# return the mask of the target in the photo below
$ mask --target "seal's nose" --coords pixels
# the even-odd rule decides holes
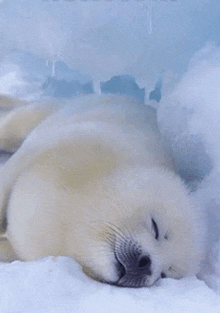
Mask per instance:
[[[151,265],[151,260],[149,256],[142,256],[139,261],[138,264],[138,269],[140,270],[144,270],[149,272],[148,275],[151,275],[151,271],[149,270]]]
[[[116,284],[120,286],[129,287],[141,287],[145,285],[146,278],[151,275],[152,275],[151,266],[151,260],[150,256],[146,255],[142,255],[135,258],[130,259],[129,257],[123,259],[123,264],[122,262],[118,260],[118,266],[117,264],[119,275],[119,279]]]

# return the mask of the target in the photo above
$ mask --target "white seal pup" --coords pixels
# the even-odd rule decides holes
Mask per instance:
[[[0,210],[2,224],[6,214],[7,222],[6,241],[1,252],[2,259],[12,260],[14,251],[20,260],[33,260],[47,256],[68,256],[80,263],[85,273],[97,280],[118,286],[137,287],[150,286],[161,277],[179,278],[186,275],[196,273],[202,257],[202,235],[203,231],[200,218],[190,201],[188,193],[180,179],[175,174],[170,161],[163,149],[157,125],[156,113],[154,109],[124,97],[108,95],[91,95],[72,99],[69,103],[41,104],[33,104],[17,107],[2,117],[0,127],[0,146],[2,150],[16,151],[2,169],[0,175]]]

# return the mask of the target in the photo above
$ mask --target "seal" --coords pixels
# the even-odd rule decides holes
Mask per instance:
[[[2,223],[6,215],[7,221],[7,229],[4,235],[8,242],[8,250],[4,241],[3,250],[0,243],[0,258],[12,260],[15,253],[18,259],[29,261],[48,256],[68,256],[80,263],[85,273],[96,280],[123,287],[139,287],[150,286],[160,278],[169,277],[178,278],[197,272],[203,253],[203,232],[201,219],[190,199],[188,193],[179,177],[175,173],[170,160],[163,148],[157,124],[156,111],[152,108],[125,97],[113,95],[90,95],[73,99],[66,103],[44,104],[33,104],[16,107],[2,117],[0,128],[0,147],[8,151],[16,151],[3,167],[1,171],[0,190],[0,215]]]

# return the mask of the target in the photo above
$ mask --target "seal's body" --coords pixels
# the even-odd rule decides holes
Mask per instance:
[[[124,97],[107,95],[103,96],[91,95],[73,100],[67,104],[58,103],[45,105],[31,104],[16,108],[2,118],[0,129],[0,146],[7,151],[17,150],[1,171],[0,199],[1,221],[7,215],[7,237],[18,258],[25,260],[34,260],[48,255],[72,257],[82,265],[84,271],[90,276],[101,281],[122,286],[138,287],[151,285],[160,277],[170,277],[179,278],[197,270],[202,255],[200,242],[201,232],[200,223],[182,183],[176,176],[160,142],[160,134],[157,127],[156,112],[152,108],[142,105]],[[18,129],[23,127],[23,131],[19,133]]]

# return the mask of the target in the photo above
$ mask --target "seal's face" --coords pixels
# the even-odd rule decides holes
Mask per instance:
[[[126,236],[122,233],[118,233],[114,245],[114,252],[117,263],[119,274],[119,278],[115,285],[119,286],[134,287],[150,286],[154,282],[155,278],[155,266],[153,262],[157,263],[153,256],[143,244],[141,238],[133,238],[133,236]],[[159,237],[159,232],[158,227],[156,223],[153,218],[151,219],[152,225],[152,235],[157,241]],[[166,273],[160,272],[158,278],[162,277],[166,277]],[[142,230],[142,234],[144,234],[144,230]],[[145,233],[146,238],[148,236]]]
[[[137,287],[150,286],[155,280],[153,273],[155,270],[153,262],[153,258],[150,252],[145,247],[147,243],[144,239],[144,235],[147,239],[148,235],[141,225],[140,226],[139,230],[141,230],[138,237],[138,231],[125,233],[113,226],[109,226],[109,233],[108,240],[113,250],[115,259],[115,266],[118,277],[117,281],[113,282],[114,285],[128,287]],[[156,223],[152,218],[152,235],[156,238],[158,238],[158,228]],[[165,273],[161,273],[160,277],[161,276],[165,277]]]
[[[116,205],[111,207],[106,214],[107,221],[99,221],[99,225],[94,228],[99,231],[98,236],[91,236],[96,239],[96,242],[91,243],[88,252],[90,262],[88,266],[84,269],[87,274],[100,281],[118,286],[129,287],[148,287],[154,284],[154,282],[161,278],[169,277],[177,279],[192,273],[196,272],[201,256],[201,252],[198,240],[198,236],[200,229],[199,221],[195,218],[192,208],[188,200],[188,196],[179,181],[170,182],[166,176],[166,181],[168,181],[167,188],[163,184],[163,177],[157,177],[157,188],[156,189],[152,178],[151,185],[148,189],[144,191],[145,196],[144,200],[140,185],[138,190],[130,190],[130,194],[126,193],[123,204],[118,205],[119,210],[116,214],[117,209]],[[163,190],[161,189],[160,182],[163,185]],[[139,191],[139,198],[133,197],[138,195]],[[175,193],[172,192],[174,187]],[[92,262],[93,258],[96,262]]]
[[[100,281],[118,286],[129,287],[148,287],[152,285],[160,278],[170,277],[175,278],[180,278],[186,274],[189,264],[186,265],[186,268],[182,268],[178,264],[177,258],[188,258],[187,246],[185,246],[186,250],[180,249],[177,243],[167,236],[161,233],[158,225],[154,218],[150,218],[151,227],[147,225],[143,226],[143,222],[137,225],[136,229],[129,228],[118,227],[114,225],[105,225],[105,231],[102,235],[103,237],[103,241],[99,243],[99,256],[96,260],[96,264],[100,266],[96,266],[95,274],[89,275]],[[101,262],[98,264],[97,261]]]

